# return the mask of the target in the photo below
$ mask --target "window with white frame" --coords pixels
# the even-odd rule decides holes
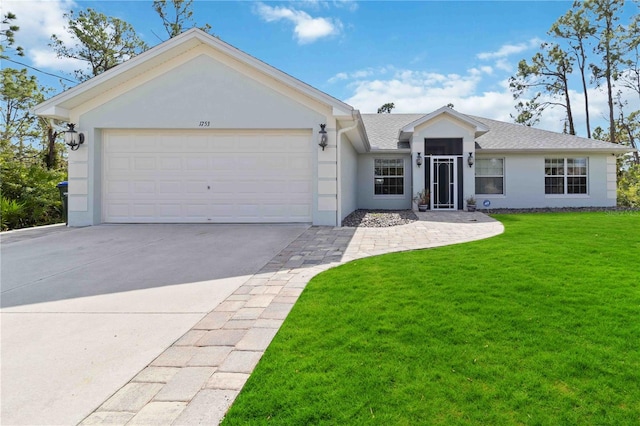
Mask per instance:
[[[488,195],[495,194],[504,195],[504,158],[491,158],[489,159],[481,158],[476,159],[475,180],[476,194],[484,194]]]
[[[570,194],[588,194],[587,184],[588,170],[588,163],[587,158],[545,158],[545,194],[559,194],[563,195]]]
[[[374,159],[374,195],[404,195],[404,159]]]

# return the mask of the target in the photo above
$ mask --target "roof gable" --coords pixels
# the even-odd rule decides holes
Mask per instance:
[[[457,119],[475,129],[475,136],[477,137],[485,133],[489,130],[485,125],[464,114],[460,113],[449,107],[445,106],[433,112],[423,116],[420,118],[406,125],[400,129],[401,133],[413,133],[416,127],[418,127],[434,119],[443,115],[448,115]]]
[[[34,108],[35,114],[65,120],[69,119],[69,111],[98,96],[125,83],[133,78],[150,70],[190,50],[204,45],[232,58],[287,86],[296,91],[332,108],[334,115],[351,117],[354,110],[351,106],[277,69],[199,29],[194,28],[150,49],[145,52],[42,103]]]

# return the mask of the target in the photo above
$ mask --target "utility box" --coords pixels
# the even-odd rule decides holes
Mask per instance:
[[[61,199],[63,207],[63,216],[65,220],[65,222],[68,226],[68,181],[64,181],[57,184],[57,188],[59,189]]]

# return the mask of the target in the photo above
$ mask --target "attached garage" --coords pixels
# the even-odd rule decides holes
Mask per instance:
[[[341,184],[353,178],[355,145],[363,152],[366,148],[366,134],[358,110],[316,89],[198,29],[193,28],[35,107],[38,115],[71,123],[83,137],[83,143],[68,153],[68,222],[70,226],[85,226],[106,223],[305,223],[334,226],[340,224],[343,203],[351,210],[355,205],[355,191],[339,197]]]
[[[103,183],[102,222],[111,223],[242,223],[312,222],[313,195],[312,176],[312,131],[306,130],[108,130],[103,133]]]

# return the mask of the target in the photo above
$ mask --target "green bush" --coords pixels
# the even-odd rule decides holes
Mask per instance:
[[[57,184],[65,179],[66,172],[62,170],[48,170],[37,164],[26,164],[15,161],[2,163],[2,177],[0,187],[2,198],[2,229],[12,229],[63,222],[62,205]],[[19,219],[8,220],[13,215],[19,210]]]
[[[617,201],[619,206],[640,208],[640,165],[633,165],[623,172],[618,182]]]
[[[21,220],[24,210],[24,204],[14,200],[10,200],[4,197],[0,197],[0,230],[15,229],[21,227]]]

